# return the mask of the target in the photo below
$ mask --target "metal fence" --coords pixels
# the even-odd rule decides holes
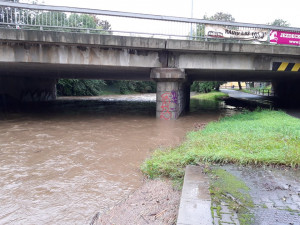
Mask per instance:
[[[168,39],[169,38],[178,39],[201,40],[211,40],[241,42],[253,41],[253,39],[249,40],[242,40],[233,38],[229,39],[214,36],[214,37],[205,34],[204,29],[206,25],[216,25],[224,27],[231,30],[245,30],[250,29],[259,31],[262,29],[269,31],[274,30],[300,32],[300,28],[271,26],[255,24],[217,21],[177,17],[121,12],[101,10],[54,6],[39,5],[5,2],[0,2],[0,27],[5,28],[39,30],[50,30],[68,32],[80,32],[132,36],[151,37]],[[263,41],[268,43],[269,39]]]
[[[248,91],[252,93],[257,95],[268,96],[274,96],[274,91],[269,89],[247,89]]]

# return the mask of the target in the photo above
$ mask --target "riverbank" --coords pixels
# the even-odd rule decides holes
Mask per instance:
[[[300,163],[300,136],[299,132],[300,126],[300,121],[280,111],[262,110],[251,112],[247,111],[230,117],[226,117],[217,122],[211,122],[202,130],[194,132],[190,132],[187,136],[187,140],[180,146],[166,151],[162,150],[157,150],[150,159],[146,160],[142,167],[142,171],[151,178],[163,176],[169,177],[173,179],[182,179],[186,165],[203,163],[207,162],[212,163],[229,163],[263,165],[282,165],[294,167],[299,167]]]
[[[141,187],[134,192],[127,198],[115,206],[105,214],[101,216],[100,220],[93,224],[94,225],[99,224],[103,225],[120,224],[137,224],[141,225],[145,224],[162,225],[160,224],[171,225],[176,223],[178,211],[180,198],[180,191],[174,189],[171,182],[166,180],[158,180],[146,180],[142,187]]]
[[[253,221],[254,215],[258,217],[256,212],[261,213],[256,206],[260,209],[267,210],[266,205],[269,206],[267,200],[265,205],[264,199],[259,199],[259,204],[255,205],[256,209],[255,213],[249,210],[245,210],[244,206],[250,208],[257,203],[244,192],[249,192],[247,180],[243,182],[240,178],[228,173],[222,168],[218,168],[218,166],[211,166],[215,163],[219,164],[233,162],[239,165],[253,164],[258,165],[264,165],[268,164],[293,166],[295,168],[299,166],[299,155],[290,156],[290,159],[294,158],[298,162],[293,164],[273,162],[269,162],[268,154],[276,158],[280,149],[285,146],[285,150],[291,148],[293,142],[296,150],[299,149],[299,121],[281,112],[265,110],[265,111],[246,112],[232,117],[226,117],[216,122],[212,122],[208,124],[203,124],[200,128],[201,130],[189,133],[186,140],[178,147],[174,147],[168,150],[159,150],[155,151],[152,157],[143,164],[142,169],[150,178],[168,177],[175,182],[171,185],[170,181],[160,180],[146,180],[143,186],[134,192],[126,199],[101,216],[100,220],[102,224],[123,224],[125,220],[129,223],[146,224],[175,224],[178,211],[180,191],[179,191],[184,173],[184,169],[187,164],[201,164],[203,171],[211,177],[211,184],[210,191],[213,200],[213,204],[211,209],[215,221],[222,221],[229,218],[228,212],[237,219],[237,214],[241,224],[248,224],[249,221]],[[193,97],[201,100],[214,101],[227,95],[221,93],[208,93],[208,94]],[[274,184],[274,180],[269,180],[266,188],[274,187],[274,191],[278,187]],[[267,139],[273,136],[280,141],[281,145],[273,139],[268,140],[273,144],[265,145]],[[249,148],[260,146],[268,146],[262,151],[258,148],[249,152]],[[206,147],[207,153],[203,156],[203,151],[199,151],[200,148]],[[173,202],[169,201],[170,192],[175,196]],[[259,179],[259,186],[265,187],[266,185],[262,183],[262,179]],[[218,149],[216,145],[221,145],[221,148],[228,145],[225,149]],[[265,167],[262,170],[270,171],[272,167]],[[280,203],[280,199],[274,201],[276,206]],[[272,153],[272,149],[278,145],[278,148]],[[283,195],[280,193],[276,193],[276,197]],[[253,145],[246,147],[253,141]],[[248,167],[242,166],[246,171]],[[229,196],[224,198],[224,193]],[[123,218],[118,218],[121,213]],[[254,154],[254,158],[248,157]],[[254,196],[255,199],[262,196]],[[248,159],[243,162],[242,158]],[[258,166],[258,173],[261,171]],[[254,169],[248,168],[251,172]],[[244,145],[239,145],[244,141]],[[253,138],[248,140],[249,136]],[[281,187],[279,191],[284,190]],[[265,130],[264,135],[261,133]],[[152,172],[151,176],[148,172]],[[238,192],[242,189],[242,193]],[[236,135],[237,139],[233,138]],[[255,159],[262,159],[255,161]]]

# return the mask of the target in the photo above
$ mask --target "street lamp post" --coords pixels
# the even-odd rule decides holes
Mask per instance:
[[[190,40],[194,39],[193,38],[193,31],[192,24],[191,22],[190,29]],[[193,18],[193,0],[191,0],[191,18]]]

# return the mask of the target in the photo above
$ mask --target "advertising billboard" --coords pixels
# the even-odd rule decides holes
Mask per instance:
[[[300,33],[290,32],[282,31],[278,31],[272,30],[270,33],[270,43],[278,44],[293,45],[300,46]]]
[[[205,25],[205,35],[210,37],[219,38],[241,39],[246,40],[247,40],[268,41],[268,30],[262,29],[241,28],[237,29],[229,29],[225,27],[216,25]]]

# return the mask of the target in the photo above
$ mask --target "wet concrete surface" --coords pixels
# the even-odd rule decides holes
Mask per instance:
[[[252,110],[256,109],[257,107],[270,109],[271,108],[278,108],[278,105],[275,100],[274,97],[270,97],[257,95],[229,89],[221,89],[220,91],[224,93],[228,94],[229,98],[225,100],[226,104],[230,104],[234,105],[238,107],[243,107]]]
[[[252,198],[254,205],[254,207],[251,211],[255,218],[252,224],[259,225],[300,225],[300,169],[283,168],[263,167],[245,166],[225,165],[220,167],[246,183],[245,184],[250,188],[249,193]],[[233,211],[223,206],[221,212],[225,209],[226,213],[222,214],[234,214]],[[236,222],[228,220],[227,222],[233,224],[239,224]]]
[[[203,173],[201,167],[197,166],[188,165],[185,170],[185,173],[183,187],[181,197],[179,210],[177,222],[177,225],[205,225],[212,224],[213,220],[211,214],[211,198],[209,192],[209,178]],[[198,219],[201,218],[201,220]]]
[[[249,99],[253,100],[257,99],[261,99],[265,98],[262,96],[252,94],[239,91],[228,89],[220,89],[220,91],[229,95],[229,97],[244,99]]]

